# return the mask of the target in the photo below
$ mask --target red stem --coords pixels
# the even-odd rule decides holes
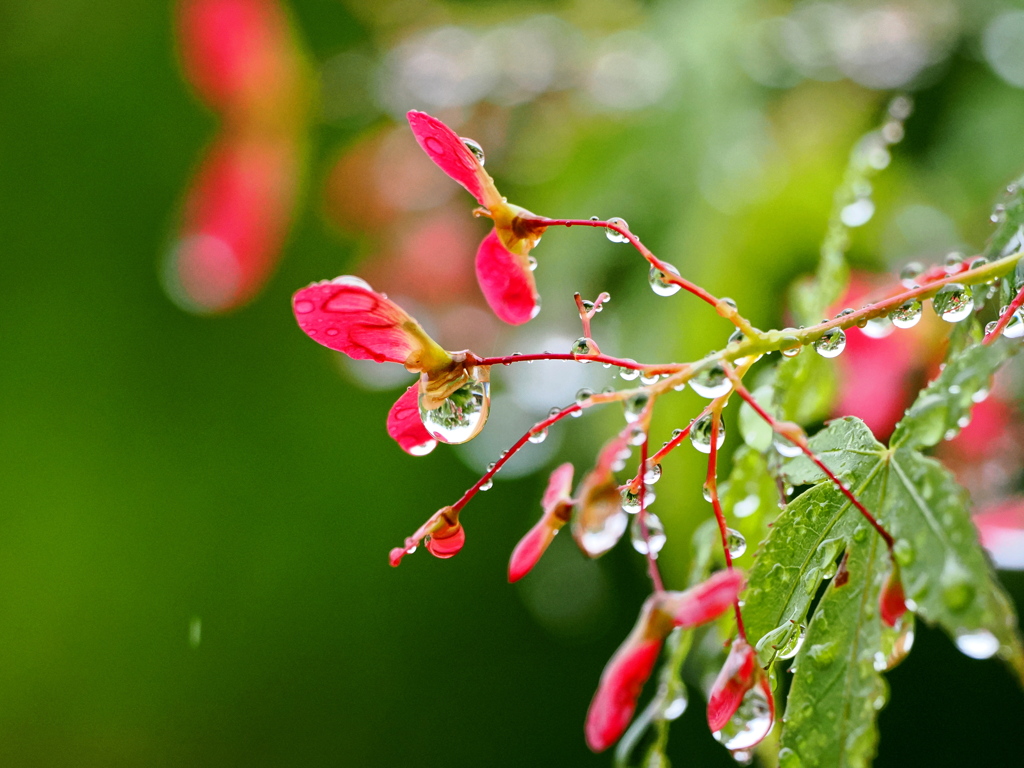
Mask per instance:
[[[893,537],[826,465],[809,447],[806,437],[801,437],[797,440],[793,441],[802,451],[828,478],[882,537],[891,553],[894,545]],[[725,370],[733,384],[734,390],[775,432],[792,441],[793,437],[787,430],[780,429],[780,422],[765,410],[761,406],[736,376],[731,366],[724,364]]]
[[[613,230],[623,236],[640,252],[649,263],[663,273],[665,281],[679,286],[711,305],[717,308],[719,300],[703,288],[673,273],[666,262],[660,260],[626,227],[606,221],[585,219],[553,219],[536,216],[529,219],[543,226],[586,226]]]
[[[718,494],[717,483],[717,469],[718,437],[720,422],[720,412],[713,412],[712,419],[711,441],[706,482],[709,491],[714,512],[720,533],[727,570],[733,570],[732,556],[729,549],[727,525]],[[739,637],[746,642],[746,634],[738,598],[734,602],[734,609]]]
[[[468,365],[509,365],[516,362],[527,362],[536,360],[583,361],[593,361],[617,366],[650,374],[674,373],[686,368],[686,364],[677,364],[673,363],[660,365],[642,364],[632,359],[618,358],[602,354],[586,355],[574,355],[570,353],[553,353],[546,352],[533,354],[517,354],[502,356],[478,358],[474,356],[472,360],[467,357]]]
[[[1011,320],[1014,314],[1024,303],[1024,288],[1023,286],[1015,297],[1007,307],[1005,312],[998,319],[996,325],[991,332],[986,334],[982,342],[984,345],[988,345],[998,338],[1002,332]]]
[[[639,480],[639,496],[640,508],[638,512],[642,538],[646,544],[646,557],[648,565],[648,571],[654,587],[655,591],[659,593],[664,591],[664,584],[657,563],[657,554],[652,551],[647,524],[646,496],[644,476],[647,470],[647,464],[649,440],[649,433],[645,430],[641,451],[640,464],[637,476]]]

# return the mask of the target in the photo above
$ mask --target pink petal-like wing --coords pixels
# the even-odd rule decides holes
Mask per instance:
[[[540,307],[534,279],[526,259],[511,252],[505,247],[496,231],[492,230],[481,243],[476,256],[476,273],[481,290],[490,307],[501,320],[512,325],[524,324],[537,315]]]
[[[490,206],[501,201],[490,176],[459,136],[440,120],[425,113],[413,110],[407,113],[407,117],[417,142],[432,160],[448,175],[467,189],[481,205]]]
[[[510,558],[508,573],[508,579],[511,584],[523,578],[534,567],[555,537],[558,529],[551,526],[546,518],[537,522],[517,544]]]
[[[713,685],[708,698],[707,711],[708,723],[712,732],[720,731],[726,726],[739,707],[745,695],[757,681],[757,674],[760,670],[756,662],[756,653],[750,645],[741,639],[733,641],[732,647],[724,665]]]
[[[733,604],[743,586],[743,576],[738,570],[723,570],[714,574],[707,580],[683,592],[666,593],[661,609],[672,616],[674,626],[687,628],[706,623],[715,619],[729,609]]]
[[[973,519],[979,531],[981,543],[990,553],[997,568],[1003,569],[1024,570],[1024,500],[1020,497],[1013,497],[981,510]]]
[[[885,624],[893,628],[907,610],[903,585],[898,567],[894,566],[884,581],[880,595],[879,602],[880,616]]]
[[[646,601],[633,629],[617,650],[603,670],[597,690],[588,710],[585,726],[587,745],[595,752],[603,751],[616,742],[626,729],[634,714],[638,698],[659,656],[665,638],[673,627],[657,606],[657,601],[653,596]]]
[[[510,559],[509,568],[509,581],[514,582],[524,577],[536,564],[553,540],[556,534],[567,522],[571,509],[570,495],[574,469],[572,463],[566,463],[553,470],[542,500],[543,516],[527,533],[516,546]]]
[[[403,450],[413,456],[422,456],[431,452],[438,443],[425,428],[420,418],[418,402],[419,390],[419,382],[410,386],[395,403],[389,412],[387,419],[387,431]]]
[[[448,357],[422,330],[410,316],[383,295],[375,292],[363,281],[357,278],[346,276],[314,284],[295,293],[293,297],[293,310],[300,328],[318,343],[346,354],[353,358],[405,364],[414,352],[426,353],[431,359],[440,351],[442,356]]]

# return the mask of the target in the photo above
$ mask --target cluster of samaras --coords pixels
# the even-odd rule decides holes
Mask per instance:
[[[678,269],[652,255],[620,219],[565,220],[541,217],[506,202],[483,167],[483,153],[477,143],[461,138],[437,119],[415,110],[407,115],[417,141],[438,166],[469,191],[481,206],[474,213],[490,218],[495,226],[478,247],[476,270],[482,293],[497,316],[509,324],[523,324],[537,315],[539,305],[530,253],[548,226],[600,226],[614,242],[630,242],[649,263],[651,286],[661,296],[687,289],[737,326],[727,349],[693,364],[646,365],[602,354],[590,333],[590,322],[608,298],[604,293],[592,303],[576,298],[584,333],[567,353],[480,357],[469,351],[450,352],[438,345],[409,314],[358,278],[348,276],[314,284],[295,293],[293,307],[299,326],[316,342],[355,358],[400,364],[419,377],[394,404],[387,418],[387,432],[412,456],[426,455],[439,443],[464,443],[480,433],[488,416],[490,366],[539,359],[596,361],[621,367],[625,379],[643,378],[638,388],[596,394],[582,390],[575,403],[534,425],[455,503],[436,512],[390,556],[393,566],[422,544],[436,557],[449,558],[462,549],[466,536],[459,515],[466,504],[525,442],[539,442],[553,423],[596,405],[619,401],[625,408],[627,425],[601,448],[594,465],[573,492],[573,465],[564,464],[553,471],[542,500],[543,516],[517,545],[510,559],[509,577],[513,582],[528,574],[561,528],[569,523],[575,539],[587,557],[601,556],[617,543],[633,519],[634,545],[646,557],[654,588],[634,628],[606,666],[586,720],[587,742],[594,751],[604,750],[620,738],[633,717],[641,689],[651,674],[667,637],[676,628],[707,624],[733,608],[737,634],[709,695],[707,714],[710,730],[733,753],[745,753],[761,741],[773,727],[775,708],[770,681],[745,633],[739,597],[744,578],[731,565],[739,534],[727,527],[716,485],[717,454],[725,435],[720,414],[733,393],[743,399],[773,428],[782,455],[806,455],[873,527],[889,549],[892,565],[879,597],[878,616],[888,627],[896,626],[908,608],[890,534],[810,448],[802,428],[766,413],[741,382],[746,371],[767,351],[794,352],[811,343],[823,357],[835,357],[845,346],[844,327],[910,327],[921,317],[921,298],[933,298],[938,315],[953,323],[971,314],[970,293],[958,280],[981,264],[968,262],[919,274],[911,290],[855,312],[849,311],[813,327],[764,333],[751,327],[729,299],[718,299],[679,275]],[[664,539],[658,520],[647,508],[663,457],[687,439],[710,458],[705,492],[715,511],[726,568],[684,592],[665,590],[655,560]],[[696,419],[651,456],[648,450],[648,431],[656,400],[666,392],[688,385],[711,402]],[[636,446],[640,461],[634,478],[622,485],[615,479]],[[989,332],[998,336],[1011,322],[1024,330],[1016,305]],[[779,655],[795,650],[789,636],[779,641]]]

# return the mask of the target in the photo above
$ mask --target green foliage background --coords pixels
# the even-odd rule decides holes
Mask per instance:
[[[356,244],[333,233],[316,212],[322,161],[379,116],[316,128],[309,193],[277,274],[258,301],[231,316],[211,320],[185,315],[166,299],[156,275],[178,197],[213,129],[213,119],[188,95],[175,64],[167,6],[139,0],[8,0],[0,10],[0,764],[16,766],[518,766],[607,765],[582,744],[582,719],[602,666],[631,625],[646,589],[640,560],[622,546],[583,575],[608,584],[595,629],[581,636],[553,634],[540,625],[504,577],[508,552],[538,510],[541,477],[499,483],[465,513],[470,540],[461,556],[444,563],[417,554],[392,571],[385,553],[432,511],[455,498],[474,477],[449,451],[412,461],[385,437],[382,420],[396,393],[365,393],[338,376],[333,360],[296,330],[288,306],[295,287],[359,268]],[[686,64],[680,95],[665,106],[614,119],[558,105],[579,135],[564,170],[540,188],[501,185],[512,200],[549,215],[621,215],[659,253],[716,293],[731,295],[762,328],[780,322],[780,296],[793,277],[811,268],[851,142],[875,121],[886,96],[843,81],[772,90],[756,85],[735,66],[742,19],[764,12],[752,3],[705,0],[691,3],[431,6],[428,19],[488,23],[537,11],[562,12],[590,28],[608,31],[632,24],[649,31]],[[881,268],[886,209],[914,201],[943,209],[975,248],[982,245],[995,192],[1024,169],[1023,94],[991,73],[966,37],[918,94],[906,141],[876,187],[880,214],[856,237],[854,261]],[[877,765],[1010,765],[1021,759],[1012,735],[1024,717],[1024,698],[997,662],[972,662],[920,622],[914,652],[892,675]],[[723,343],[728,329],[695,301],[658,299],[645,288],[644,271],[612,246],[574,232],[547,237],[539,256],[556,266],[538,273],[551,322],[569,324],[568,295],[618,285],[600,323],[618,309],[625,356],[689,359]],[[728,214],[709,207],[693,181],[712,136],[728,127],[742,107],[770,114],[788,168],[775,195]],[[317,60],[349,47],[384,48],[392,31],[372,25],[361,2],[294,0],[297,27]],[[668,527],[667,576],[681,584],[689,533],[710,513],[700,498],[701,457],[677,456],[659,487],[658,511]],[[704,726],[699,694],[693,689],[691,710],[675,727],[669,751],[676,765],[730,765]],[[585,465],[615,413],[571,423],[568,455]],[[674,412],[658,414],[666,433],[696,410],[688,394]],[[1024,580],[1011,573],[1004,580],[1020,604]],[[192,617],[202,618],[201,644],[188,643]]]

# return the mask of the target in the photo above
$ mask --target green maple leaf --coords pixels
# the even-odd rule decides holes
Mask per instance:
[[[885,700],[886,685],[880,673],[894,660],[893,648],[906,639],[883,625],[877,612],[881,585],[892,566],[884,543],[838,489],[805,457],[787,463],[785,474],[789,483],[813,486],[788,505],[758,552],[745,596],[744,617],[750,639],[757,645],[762,663],[772,660],[770,641],[788,626],[807,623],[809,609],[824,580],[836,572],[838,558],[843,555],[844,576],[831,582],[811,615],[805,641],[795,659],[796,670],[783,721],[780,758],[785,768],[802,765],[869,766],[877,744],[876,713]],[[1024,683],[1024,652],[1012,604],[996,580],[971,522],[967,494],[941,464],[919,452],[955,432],[969,415],[971,405],[990,384],[991,375],[1012,351],[1001,343],[989,347],[973,346],[957,351],[937,379],[925,388],[895,431],[889,448],[878,443],[863,422],[852,418],[835,421],[812,438],[811,447],[896,538],[895,555],[900,564],[906,593],[919,617],[943,628],[966,654],[981,658],[998,654]]]

